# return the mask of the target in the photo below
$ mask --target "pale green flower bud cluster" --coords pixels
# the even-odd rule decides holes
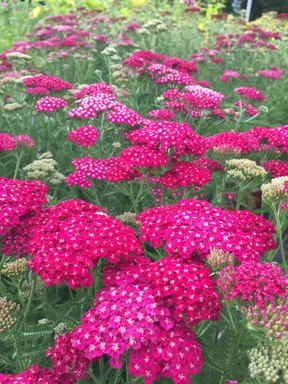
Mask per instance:
[[[100,53],[105,56],[110,56],[110,57],[117,54],[117,50],[111,45],[108,46]]]
[[[113,142],[112,145],[113,150],[114,149],[118,149],[122,147],[120,146],[122,146],[120,142]]]
[[[4,297],[0,297],[0,334],[13,327],[17,319],[14,316],[16,312],[20,309],[20,305],[12,302],[8,300]]]
[[[281,340],[281,342],[273,344],[268,344],[260,343],[257,348],[255,348],[249,351],[248,354],[250,361],[248,368],[251,379],[256,377],[263,378],[269,383],[275,383],[288,384],[288,339],[286,333],[286,337]]]
[[[23,104],[15,103],[8,103],[10,104],[5,104],[3,108],[4,110],[8,111],[12,111],[23,107]]]
[[[25,280],[21,286],[22,297],[24,300],[28,300],[29,298],[32,286],[32,281]],[[43,292],[46,287],[46,285],[39,277],[36,282],[36,285],[35,290],[39,293]]]
[[[116,219],[120,220],[123,223],[130,223],[138,225],[138,222],[135,221],[136,213],[126,212],[123,213],[123,214],[116,216]]]
[[[266,170],[262,167],[258,166],[256,162],[248,159],[232,159],[226,161],[225,166],[227,173],[232,179],[243,182],[244,181],[250,181],[257,178],[262,177],[263,177],[267,174]]]
[[[26,54],[19,52],[9,52],[11,53],[6,53],[6,56],[8,60],[14,60],[12,59],[21,60],[31,60],[32,58],[32,57]]]
[[[137,30],[138,33],[144,35],[149,35],[153,33],[158,33],[166,31],[167,29],[166,25],[160,20],[158,19],[150,19],[152,20],[148,20],[142,27]]]
[[[65,334],[70,330],[70,327],[65,323],[59,323],[54,329],[55,334],[55,338],[56,338]]]
[[[17,278],[22,276],[28,269],[27,264],[27,260],[24,258],[20,258],[13,262],[8,262],[4,263],[1,272],[2,274],[7,276],[10,278]]]
[[[265,333],[267,337],[274,339],[282,339],[288,330],[288,302],[287,297],[282,304],[269,304],[266,309],[261,309],[255,305],[256,306],[250,306],[247,308],[242,308],[244,314],[249,323],[251,328],[261,328]]]
[[[52,184],[56,185],[61,183],[65,178],[65,176],[57,171],[56,172],[55,166],[57,166],[57,162],[53,158],[51,152],[48,152],[41,155],[38,160],[36,160],[30,164],[23,168],[29,178],[34,179],[46,179]]]
[[[208,256],[206,260],[209,265],[213,271],[219,271],[229,265],[233,265],[234,263],[234,259],[233,255],[229,252],[225,252],[219,249],[212,248],[210,249],[210,253]]]
[[[288,176],[283,176],[285,177],[280,177],[272,179],[270,183],[264,184],[261,186],[262,196],[267,202],[272,203],[283,201],[284,201],[285,193],[284,189],[285,185],[285,182],[288,181]]]

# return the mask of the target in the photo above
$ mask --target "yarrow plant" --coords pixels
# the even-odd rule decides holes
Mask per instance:
[[[221,5],[196,1],[175,2],[135,0],[114,3],[85,1],[79,9],[76,2],[47,0],[42,8],[28,2],[11,2],[0,5],[0,24],[4,20],[5,39],[0,41],[7,49],[0,53],[0,174],[0,384],[53,384],[125,384],[169,382],[177,384],[287,384],[287,294],[288,130],[284,91],[287,87],[285,47],[287,40],[285,15],[266,14],[259,20],[248,24],[219,12]],[[20,41],[13,41],[16,25],[26,30]]]

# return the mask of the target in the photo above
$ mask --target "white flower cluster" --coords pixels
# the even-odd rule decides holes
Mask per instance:
[[[225,166],[228,175],[235,180],[240,181],[250,181],[257,178],[262,177],[263,177],[267,174],[266,170],[262,167],[258,166],[256,162],[248,159],[232,159],[226,161]]]
[[[160,20],[158,19],[150,19],[152,20],[148,20],[145,24],[143,24],[142,28],[137,29],[137,32],[142,35],[150,35],[154,33],[158,33],[166,31],[167,29],[166,25]]]
[[[46,152],[41,155],[38,160],[36,160],[22,169],[27,173],[28,178],[35,179],[45,179],[52,184],[56,185],[61,183],[65,178],[65,176],[57,171],[56,172],[55,166],[57,166],[57,162],[53,158],[51,152]]]
[[[286,183],[288,181],[288,177],[286,176],[282,176],[284,177],[280,177],[272,179],[270,183],[266,183],[261,186],[262,196],[267,202],[272,203],[277,202],[284,201],[285,193],[284,189],[285,185],[285,181]]]
[[[269,383],[277,383],[288,384],[288,334],[286,337],[282,338],[281,342],[273,344],[268,344],[260,343],[257,348],[255,348],[249,351],[248,354],[250,361],[248,368],[249,372],[251,378],[263,378]]]

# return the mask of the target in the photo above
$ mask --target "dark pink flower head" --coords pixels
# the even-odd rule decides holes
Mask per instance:
[[[67,137],[67,141],[68,140],[75,143],[76,145],[85,147],[89,147],[94,145],[99,136],[99,134],[96,128],[90,125],[86,125],[88,126],[82,126],[68,133]]]
[[[266,171],[271,173],[272,177],[272,178],[276,178],[286,176],[288,176],[288,163],[280,160],[269,160],[265,162],[261,164],[260,164]]]
[[[58,379],[52,375],[50,369],[40,369],[37,364],[30,366],[24,371],[17,374],[0,374],[0,380],[1,384],[33,384],[38,383],[51,384],[55,383],[55,379]],[[73,384],[75,381],[68,381],[64,383]]]
[[[272,67],[268,70],[261,70],[257,72],[257,75],[274,80],[276,80],[280,79],[281,76],[285,74],[286,71],[285,70],[281,70],[275,67]]]
[[[202,112],[208,111],[219,115],[220,107],[220,102],[225,98],[224,95],[209,88],[202,86],[198,84],[192,84],[184,87],[184,92],[180,92],[177,90],[170,89],[164,92],[162,96],[171,100],[164,105],[168,108],[172,108],[176,111],[180,111],[186,114],[189,112],[192,117],[197,117],[201,116]]]
[[[238,154],[247,154],[251,152],[258,152],[260,149],[260,140],[256,137],[248,132],[236,132],[230,131],[232,132],[223,132],[216,134],[212,136],[206,137],[206,144],[208,148],[214,150],[218,151],[222,153],[231,152],[235,152]]]
[[[63,336],[56,338],[54,346],[52,348],[48,348],[46,355],[51,358],[53,366],[51,370],[46,368],[42,369],[35,365],[29,366],[28,369],[15,375],[9,374],[0,374],[0,380],[1,384],[37,384],[35,383],[52,384],[58,383],[65,384],[73,384],[80,378],[87,379],[87,371],[90,361],[84,357],[82,352],[78,349],[72,347],[71,342],[71,333],[68,333]]]
[[[86,96],[96,96],[100,93],[101,94],[112,94],[114,93],[114,89],[103,82],[99,82],[101,83],[94,83],[82,88],[81,90],[74,94],[74,98],[83,98]]]
[[[106,354],[110,357],[109,363],[114,368],[119,369],[122,365],[122,356],[124,352],[129,350],[129,370],[133,377],[144,376],[144,383],[152,383],[155,379],[163,377],[171,377],[175,383],[190,383],[189,375],[198,373],[203,361],[199,345],[194,339],[194,333],[180,320],[177,325],[169,310],[160,300],[156,300],[151,286],[145,282],[145,278],[141,279],[137,268],[131,264],[124,265],[122,271],[120,263],[115,270],[110,268],[105,269],[103,278],[107,286],[98,292],[93,306],[82,318],[82,324],[73,331],[72,346],[83,351],[85,357],[91,360]],[[139,277],[139,283],[135,280]]]
[[[47,112],[51,113],[58,109],[65,108],[63,107],[67,106],[67,101],[61,98],[51,97],[52,96],[47,96],[43,98],[40,98],[36,103],[35,107],[35,111],[39,113],[42,112]]]
[[[181,84],[186,85],[195,84],[195,79],[190,75],[186,72],[181,71],[174,69],[168,67],[163,64],[152,64],[147,70],[150,74],[151,79],[157,84],[162,83],[170,83]]]
[[[189,85],[184,88],[185,93],[182,94],[181,97],[185,103],[189,105],[192,109],[203,109],[218,108],[220,107],[220,103],[225,97],[224,95],[211,89],[197,85]]]
[[[29,94],[40,95],[48,95],[50,92],[47,88],[43,87],[35,87],[31,88],[27,88],[25,89],[25,93]]]
[[[33,86],[37,88],[39,88],[38,87],[47,89],[49,92],[53,91],[55,92],[67,89],[71,89],[72,88],[72,84],[71,84],[53,76],[46,76],[41,74],[36,76],[25,78],[23,82],[24,86],[29,86],[29,87]]]
[[[250,116],[256,116],[258,113],[258,109],[255,107],[249,104],[245,109],[245,113]]]
[[[88,179],[84,173],[78,171],[74,171],[65,178],[65,182],[69,187],[73,186],[77,186],[84,189],[85,188],[92,188],[93,186],[93,185],[89,179]]]
[[[125,29],[127,32],[133,30],[140,28],[141,28],[141,25],[135,22],[128,24],[125,28]]]
[[[240,88],[235,88],[234,92],[237,94],[241,95],[244,99],[253,100],[259,102],[264,100],[264,97],[262,93],[255,88],[243,87],[238,87]]]
[[[204,167],[199,166],[190,162],[178,162],[175,164],[173,164],[170,170],[166,172],[160,177],[159,184],[169,189],[173,189],[180,186],[182,187],[193,186],[195,191],[202,187],[209,182],[212,176],[212,172],[208,169]]]
[[[9,152],[13,152],[17,144],[15,142],[14,138],[5,133],[0,133],[0,152],[9,151]]]
[[[133,168],[142,167],[149,167],[156,168],[162,166],[168,166],[168,158],[162,152],[157,149],[153,149],[148,147],[144,145],[140,146],[141,145],[136,145],[127,148],[123,150],[120,154],[120,159],[127,163],[127,165]]]
[[[80,105],[78,107],[73,109],[68,113],[68,117],[73,118],[88,118],[97,116],[96,112],[103,112],[107,110],[112,108],[112,106],[116,104],[121,104],[116,101],[115,95],[106,92],[102,93],[99,92],[93,96],[88,96],[78,100],[74,102]]]
[[[123,64],[125,64],[132,68],[138,69],[137,70],[137,72],[141,73],[146,71],[147,67],[153,63],[157,63],[162,61],[166,58],[165,56],[161,54],[157,54],[149,51],[138,51],[134,53],[131,56],[124,60],[123,59]]]
[[[288,153],[288,125],[284,125],[277,127],[273,128],[257,127],[252,128],[249,132],[249,136],[257,138],[261,142],[265,142],[260,147],[263,151],[268,149],[277,153],[281,152]]]
[[[80,158],[74,159],[71,163],[74,167],[75,171],[66,177],[65,181],[68,186],[76,185],[82,187],[80,188],[92,187],[92,184],[87,178],[102,180],[107,180],[113,182],[125,181],[129,181],[133,179],[137,174],[136,170],[130,166],[125,159],[118,158],[113,156],[107,159]],[[142,159],[144,162],[145,158]]]
[[[158,148],[163,153],[168,155],[173,154],[179,155],[186,154],[191,154],[195,156],[202,156],[206,151],[205,140],[199,135],[195,133],[187,123],[180,123],[164,121],[162,122],[156,122],[147,120],[140,129],[125,133],[125,138],[136,144],[144,144],[150,148]]]
[[[211,207],[207,201],[199,200],[180,200],[177,204],[164,206],[145,210],[135,218],[142,223],[139,229],[140,237],[140,241],[149,241],[152,247],[156,248],[162,245],[168,253],[177,252],[180,258],[188,259],[193,256],[204,259],[209,255],[211,247],[225,252],[229,252],[238,258],[239,263],[246,260],[258,260],[263,253],[275,247],[275,243],[273,237],[275,230],[273,224],[259,216],[254,215],[247,211],[237,211],[233,212],[223,210],[219,207]]]
[[[142,123],[143,119],[142,118],[138,113],[124,105],[120,103],[115,103],[112,107],[112,111],[111,111],[106,115],[106,119],[114,123],[115,124],[123,124],[128,125],[132,127],[138,126]]]
[[[72,331],[62,336],[57,337],[54,343],[53,347],[47,349],[46,356],[50,358],[52,362],[53,368],[52,370],[54,378],[57,379],[62,383],[64,382],[58,379],[62,377],[69,377],[72,383],[74,383],[80,378],[88,379],[87,370],[90,363],[88,359],[84,357],[83,353],[79,349],[72,347]]]
[[[129,357],[129,363],[128,368],[132,376],[136,377],[143,376],[145,384],[152,384],[158,378],[171,378],[175,384],[190,384],[191,380],[190,375],[197,375],[203,363],[200,346],[194,338],[194,334],[192,330],[186,328],[181,323],[177,323],[173,329],[169,330],[163,330],[152,338],[138,350],[131,350]]]
[[[19,225],[22,216],[33,210],[38,210],[40,205],[47,203],[46,197],[47,187],[38,181],[32,181],[26,180],[24,181],[8,179],[2,177],[0,180],[0,234],[5,235],[9,229]]]
[[[159,121],[171,121],[175,119],[176,117],[173,111],[172,111],[168,109],[160,109],[158,110],[153,110],[148,113],[148,116],[153,117],[154,120]]]
[[[18,136],[14,136],[14,139],[15,143],[20,145],[21,146],[26,147],[30,147],[35,146],[35,141],[31,138],[29,136],[23,135],[16,135]]]
[[[140,270],[146,280],[153,288],[156,299],[160,301],[164,300],[165,305],[171,309],[175,322],[180,322],[184,314],[187,325],[191,327],[204,320],[215,320],[219,319],[221,306],[218,293],[216,292],[214,280],[210,276],[210,270],[200,262],[187,260],[184,261],[178,258],[178,254],[171,254],[170,257],[166,257],[156,262],[144,266]]]
[[[192,72],[196,73],[199,71],[198,70],[195,64],[195,61],[190,61],[188,62],[182,59],[175,57],[168,57],[161,63],[170,68],[171,68],[175,69],[181,72],[191,73]]]
[[[224,295],[224,300],[240,299],[252,305],[257,305],[260,309],[264,309],[269,303],[274,304],[277,299],[282,301],[287,294],[288,282],[287,277],[283,272],[281,268],[273,264],[266,262],[262,263],[250,260],[243,262],[238,266],[229,266],[220,271],[219,272],[219,277],[217,280],[217,285]]]
[[[80,200],[73,200],[60,203],[52,207],[47,208],[43,214],[42,220],[28,238],[28,253],[33,257],[29,262],[29,267],[33,272],[38,274],[47,285],[60,284],[66,280],[69,287],[73,289],[77,288],[80,284],[84,287],[90,286],[92,282],[92,277],[89,270],[95,266],[101,258],[105,258],[111,263],[117,262],[121,258],[125,261],[132,259],[142,254],[142,248],[136,238],[132,229],[123,225],[120,221],[116,220],[104,213],[103,209]]]

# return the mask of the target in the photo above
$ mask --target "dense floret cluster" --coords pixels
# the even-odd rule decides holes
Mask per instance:
[[[254,215],[247,211],[237,211],[233,212],[223,210],[219,207],[212,208],[209,203],[205,201],[189,200],[180,200],[176,205],[168,205],[157,208],[147,209],[141,212],[135,219],[142,223],[139,229],[141,241],[148,241],[153,247],[157,248],[163,244],[164,248],[167,252],[177,252],[180,258],[188,259],[192,256],[199,257],[203,259],[207,257],[211,248],[219,249],[225,252],[231,252],[241,262],[247,260],[258,260],[263,253],[275,247],[275,243],[273,239],[273,235],[275,231],[273,225],[268,221],[259,216]]]

